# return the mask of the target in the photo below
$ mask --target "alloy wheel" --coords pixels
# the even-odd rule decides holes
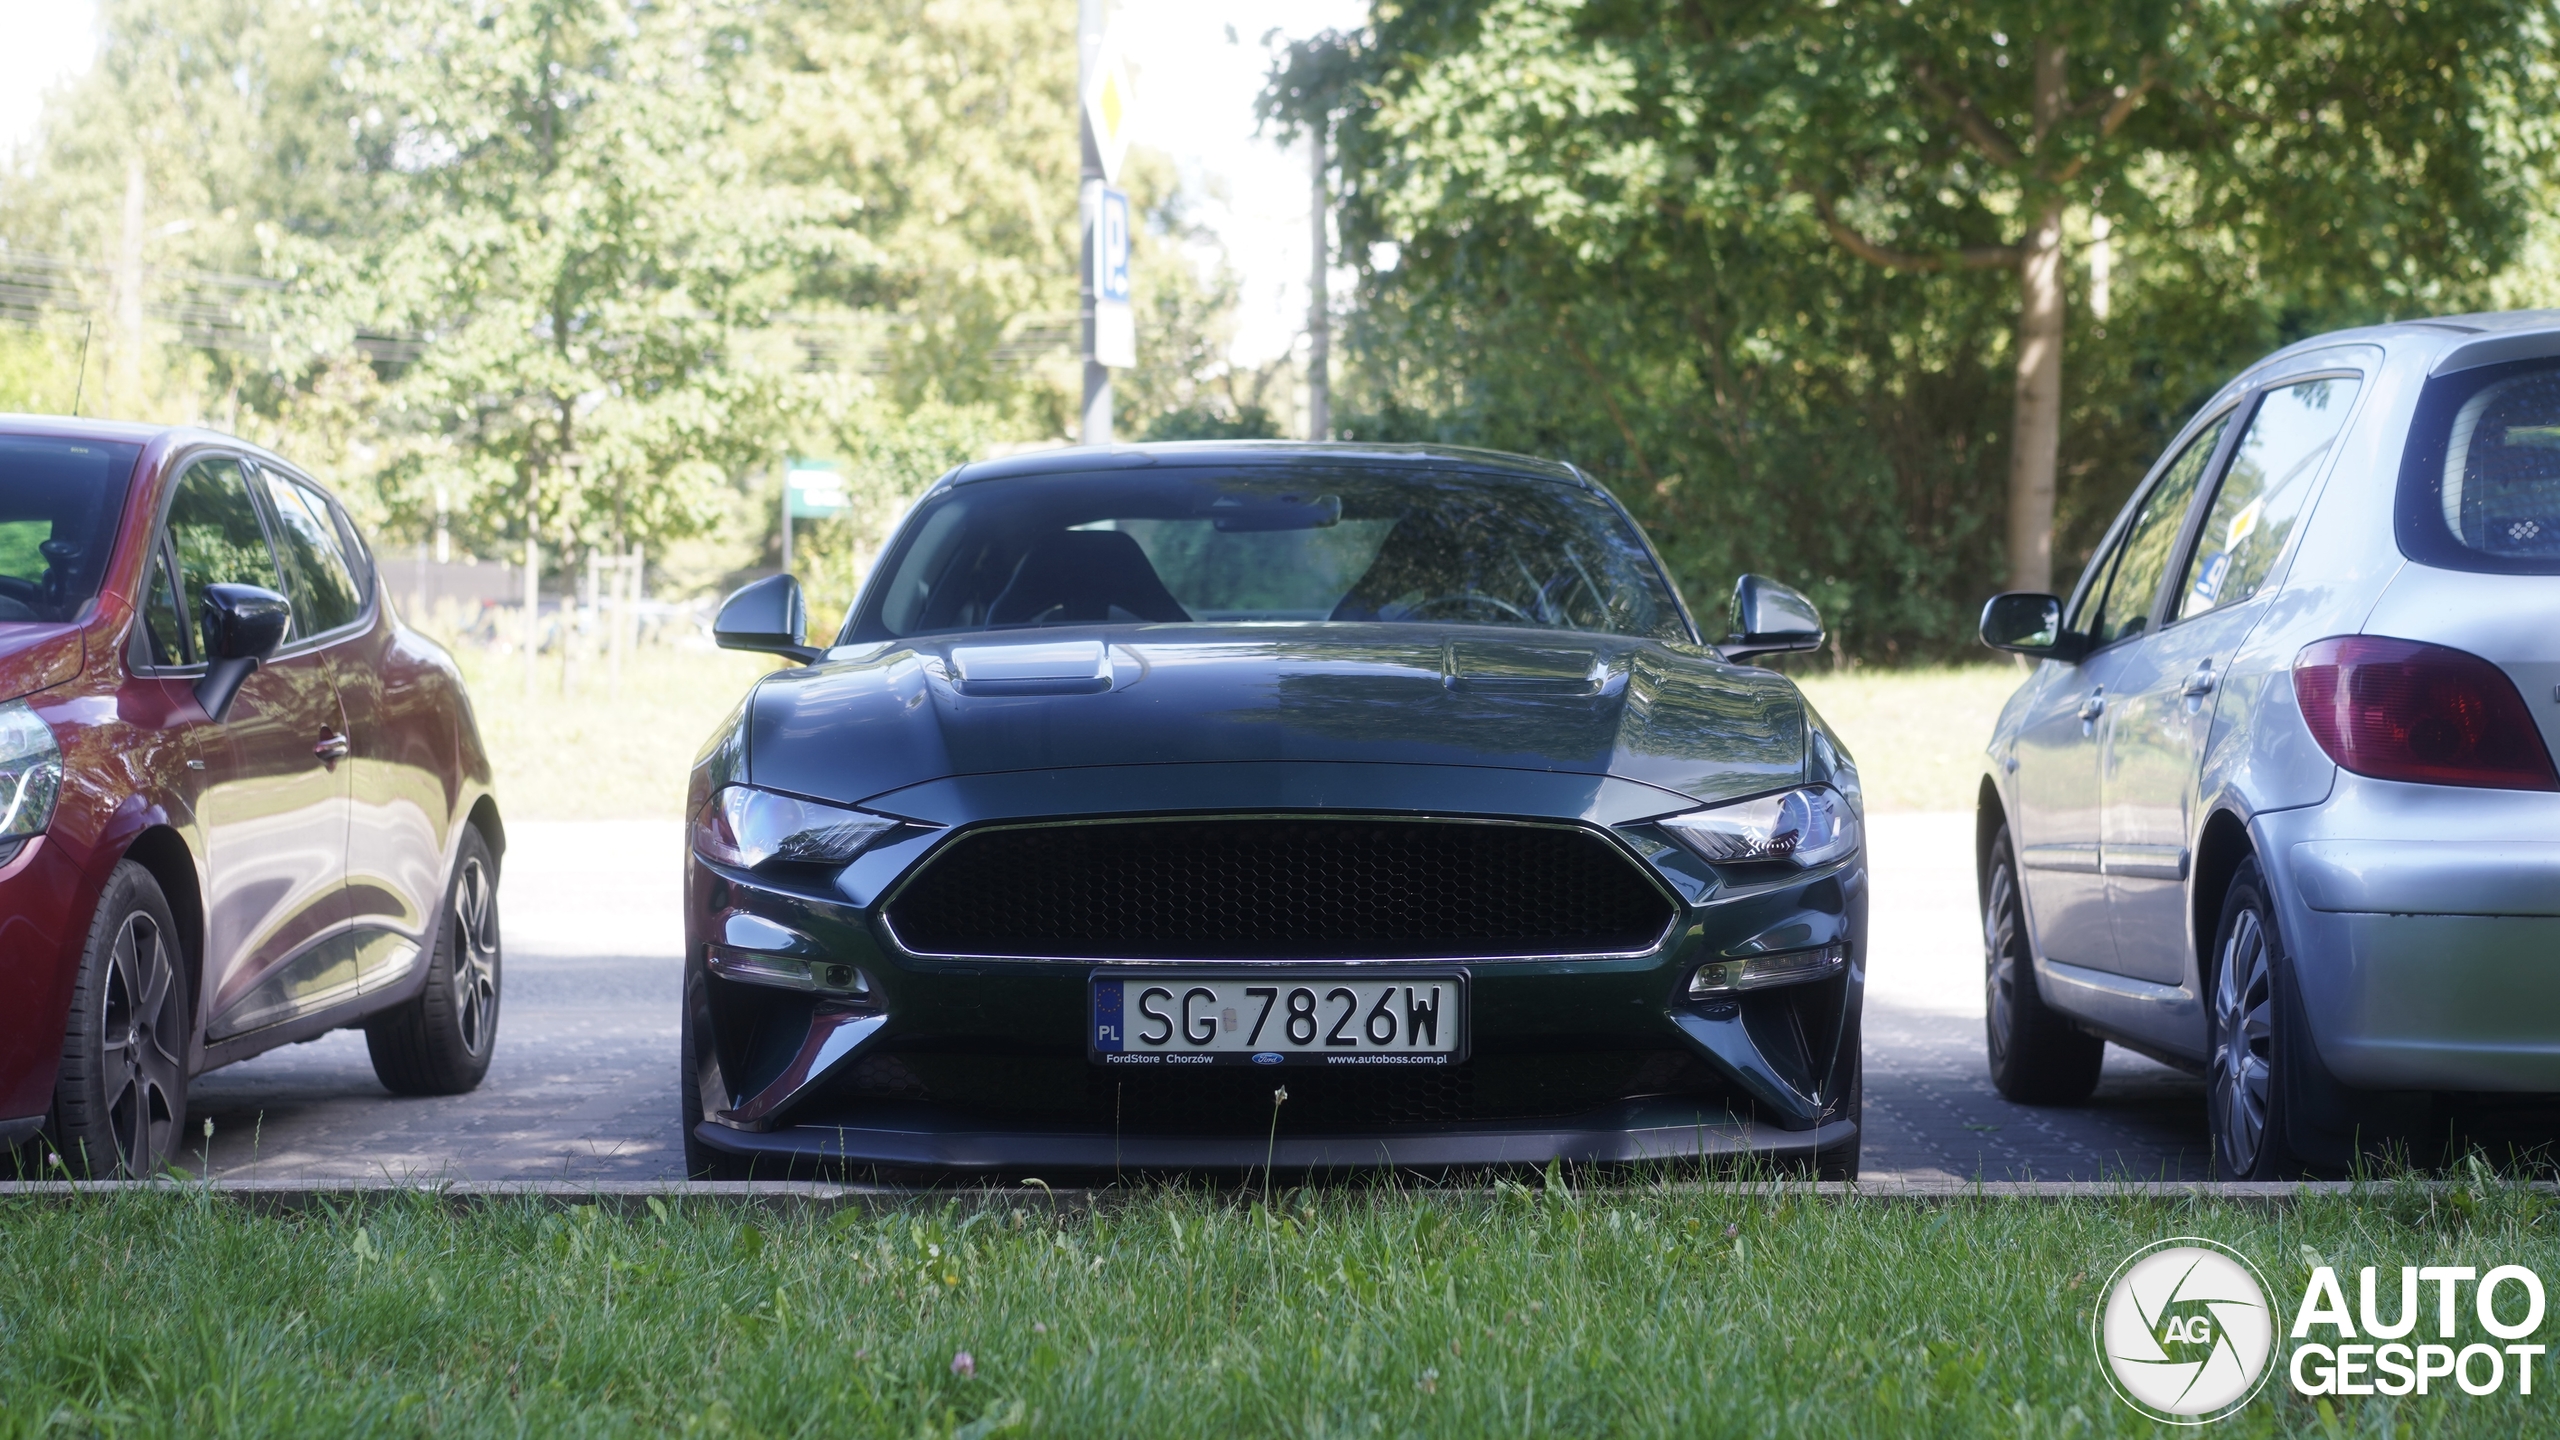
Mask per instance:
[[[2272,1046],[2272,990],[2268,936],[2255,909],[2242,909],[2237,917],[2218,957],[2215,994],[2214,1101],[2224,1160],[2234,1175],[2247,1175],[2255,1166],[2264,1144],[2269,1111]]]
[[[105,1004],[101,1008],[100,1064],[117,1163],[128,1176],[147,1176],[173,1149],[187,1021],[173,950],[158,923],[145,913],[131,913],[118,930],[107,967]]]
[[[2017,968],[2015,959],[2017,934],[2014,875],[2004,862],[1993,867],[1984,918],[1984,936],[1986,948],[1986,1006],[1988,1041],[1995,1065],[2006,1056],[2011,1040],[2016,1004]]]
[[[490,1042],[497,1005],[498,936],[493,891],[487,868],[475,857],[465,862],[455,890],[452,966],[455,1023],[466,1051],[475,1058],[485,1052]]]

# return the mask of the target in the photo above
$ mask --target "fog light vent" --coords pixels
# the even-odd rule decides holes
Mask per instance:
[[[872,989],[869,977],[860,968],[845,963],[735,950],[721,946],[711,946],[707,955],[711,972],[732,981],[860,999],[868,998]]]
[[[1687,993],[1694,998],[1827,979],[1845,967],[1845,946],[1835,944],[1819,948],[1713,960],[1698,967],[1690,981]]]

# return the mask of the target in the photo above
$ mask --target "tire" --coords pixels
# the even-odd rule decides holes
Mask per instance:
[[[680,1020],[679,1069],[680,1113],[685,1173],[688,1180],[707,1181],[743,1180],[752,1178],[752,1161],[701,1142],[697,1133],[705,1119],[697,1076],[699,1051],[697,1047],[695,1004],[690,996],[684,1003]]]
[[[2075,1105],[2086,1101],[2097,1086],[2104,1054],[2104,1042],[2086,1033],[2044,1003],[2037,988],[2011,840],[2005,826],[1994,836],[1984,895],[1986,1045],[1992,1082],[2004,1099],[2029,1105]]]
[[[2210,962],[2208,1118],[2216,1175],[2233,1180],[2286,1180],[2314,1172],[2295,1144],[2295,1100],[2304,1087],[2308,1040],[2290,993],[2291,978],[2274,911],[2259,867],[2254,857],[2241,863],[2226,892]]]
[[[143,1178],[159,1173],[177,1155],[184,1128],[192,1004],[182,944],[166,898],[148,870],[126,860],[111,873],[94,914],[74,991],[46,1139],[73,1176]]]
[[[367,1046],[378,1080],[394,1094],[418,1096],[453,1095],[473,1091],[486,1076],[494,1051],[502,989],[502,954],[497,895],[498,867],[480,833],[466,826],[423,987],[416,996],[366,1021]]]

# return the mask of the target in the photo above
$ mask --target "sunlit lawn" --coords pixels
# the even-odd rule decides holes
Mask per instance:
[[[624,664],[618,695],[609,690],[604,659],[586,655],[567,677],[557,656],[544,655],[528,702],[521,653],[497,652],[464,642],[452,646],[466,676],[482,737],[490,752],[500,806],[510,820],[680,819],[688,770],[698,751],[755,680],[777,663],[759,656],[672,644],[635,645]]]
[[[2005,664],[1895,671],[1870,669],[1800,676],[1797,681],[1815,708],[1842,735],[1858,765],[1870,810],[1970,810],[1975,803],[1982,754],[2002,706],[2030,672]]]
[[[2510,1190],[2306,1200],[2286,1209],[2213,1202],[1847,1201],[1736,1195],[1673,1185],[1554,1191],[1283,1193],[1277,1221],[1236,1195],[1139,1194],[1092,1212],[921,1200],[889,1214],[781,1212],[689,1199],[628,1215],[517,1204],[457,1212],[414,1197],[278,1219],[198,1196],[133,1196],[61,1206],[0,1202],[0,1434],[798,1435],[1359,1436],[2159,1435],[2111,1394],[2091,1350],[2090,1315],[2111,1271],[2137,1247],[2175,1235],[2211,1236],[2251,1257],[2289,1314],[2307,1277],[2306,1247],[2328,1263],[2560,1267],[2550,1197]],[[2539,1434],[2549,1377],[2534,1394],[2349,1399],[2328,1419],[2276,1381],[2214,1435]]]

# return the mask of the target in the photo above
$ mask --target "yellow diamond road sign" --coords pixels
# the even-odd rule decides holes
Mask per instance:
[[[1129,144],[1135,95],[1126,56],[1119,42],[1116,25],[1104,32],[1083,99],[1107,183],[1116,185]]]

